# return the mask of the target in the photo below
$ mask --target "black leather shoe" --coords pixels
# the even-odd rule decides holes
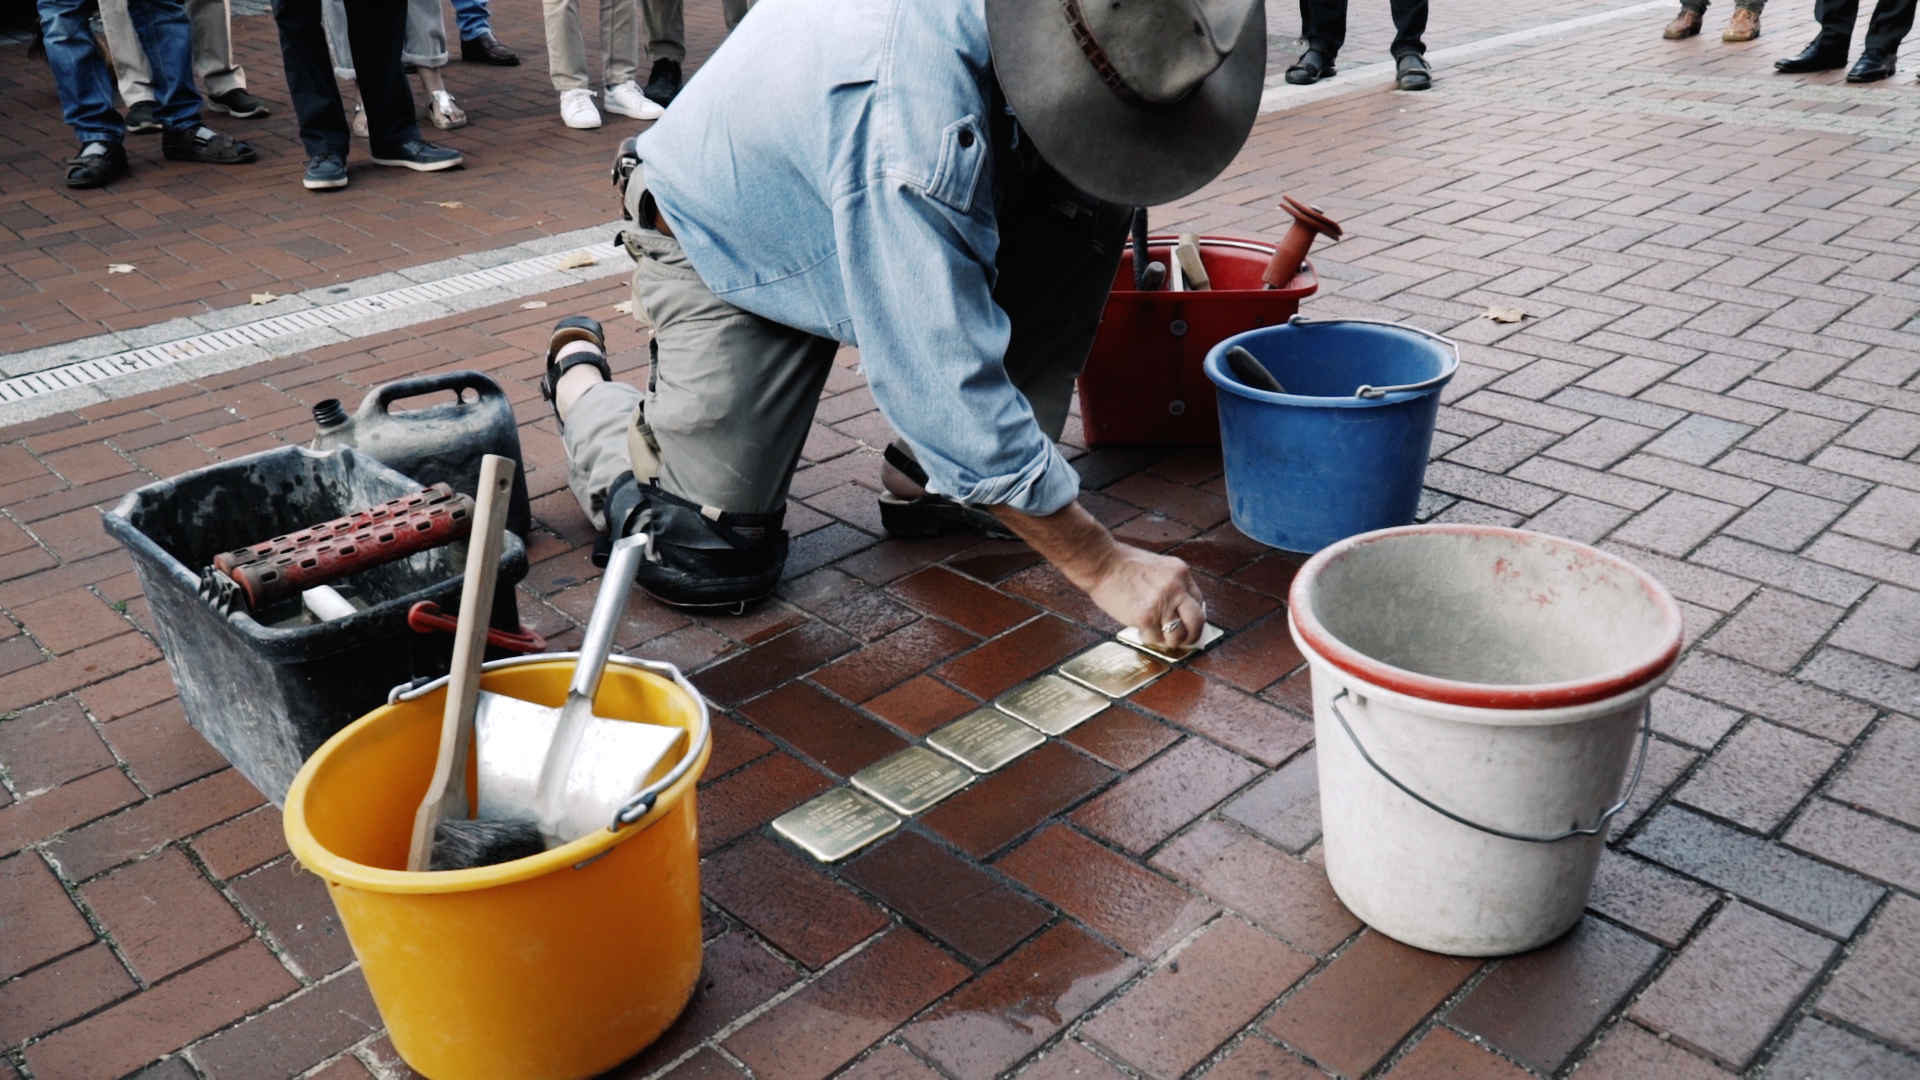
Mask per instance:
[[[123,144],[116,142],[89,143],[79,155],[66,161],[65,184],[72,188],[93,188],[102,187],[128,172],[128,161]],[[96,147],[105,148],[91,153],[85,152]]]
[[[417,171],[437,171],[455,167],[463,164],[463,156],[456,151],[420,139],[416,139],[400,145],[387,153],[375,153],[371,158],[376,165],[402,167]]]
[[[1844,52],[1824,51],[1819,48],[1817,41],[1808,46],[1795,56],[1777,61],[1774,66],[1777,72],[1791,74],[1820,72],[1838,69],[1846,65],[1847,58]]]
[[[643,89],[644,96],[662,106],[670,105],[682,87],[684,83],[681,64],[665,57],[655,61],[651,68],[648,80]]]
[[[1309,47],[1285,73],[1285,78],[1288,83],[1296,85],[1311,84],[1325,78],[1331,77],[1336,73],[1333,60],[1316,47]]]
[[[477,38],[461,40],[461,57],[463,61],[498,66],[518,66],[521,61],[519,55],[498,42],[490,32]]]
[[[1429,89],[1432,83],[1430,70],[1423,57],[1418,54],[1406,54],[1396,59],[1396,82],[1399,89],[1405,91],[1419,91]]]
[[[1884,80],[1895,74],[1896,55],[1892,50],[1866,49],[1847,73],[1845,80],[1850,83],[1863,83]]]
[[[238,164],[254,162],[256,154],[249,144],[218,133],[202,124],[191,128],[171,129],[162,132],[162,147],[164,157],[169,160],[198,162],[216,164]]]

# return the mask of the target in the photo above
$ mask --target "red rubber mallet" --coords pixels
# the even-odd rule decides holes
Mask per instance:
[[[1265,289],[1285,288],[1299,271],[1316,235],[1325,235],[1337,240],[1344,234],[1342,228],[1318,208],[1305,205],[1290,197],[1283,196],[1281,208],[1287,210],[1296,220],[1278,245],[1262,277]]]

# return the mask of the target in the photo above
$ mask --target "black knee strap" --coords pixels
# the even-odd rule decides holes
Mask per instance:
[[[656,484],[648,484],[644,490],[645,498],[651,508],[648,530],[653,542],[688,550],[749,552],[785,539],[782,527],[785,509],[769,513],[716,512],[665,491]]]

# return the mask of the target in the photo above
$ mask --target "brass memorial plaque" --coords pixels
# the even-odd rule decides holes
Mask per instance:
[[[991,709],[979,709],[953,722],[928,737],[926,743],[980,773],[991,773],[1045,742],[1046,736],[1002,712]]]
[[[910,746],[854,774],[850,779],[852,784],[900,814],[911,816],[931,807],[971,782],[973,775],[967,768],[923,746]]]
[[[824,863],[842,859],[896,829],[901,823],[900,817],[863,795],[848,788],[836,788],[775,819],[772,823],[774,829]]]
[[[1007,692],[993,703],[997,708],[1047,735],[1061,735],[1106,709],[1111,704],[1106,698],[1057,675],[1047,674]]]
[[[1138,628],[1130,627],[1122,630],[1117,636],[1118,641],[1168,662],[1179,662],[1208,649],[1224,636],[1224,631],[1209,622],[1204,627],[1200,640],[1195,645],[1183,647],[1169,647],[1144,643]]]
[[[1152,682],[1171,669],[1167,663],[1118,642],[1106,642],[1067,662],[1060,670],[1066,677],[1114,698],[1123,697]]]

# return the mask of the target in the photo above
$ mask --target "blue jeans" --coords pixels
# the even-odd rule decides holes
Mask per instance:
[[[457,22],[459,38],[463,41],[471,40],[491,34],[490,19],[488,0],[452,0]]]
[[[49,63],[63,107],[63,118],[82,144],[124,141],[125,122],[114,106],[115,84],[113,72],[97,46],[89,25],[92,5],[83,0],[37,0]],[[156,119],[169,130],[192,129],[200,122],[201,99],[192,82],[191,29],[182,0],[128,0],[129,16],[151,67]]]

